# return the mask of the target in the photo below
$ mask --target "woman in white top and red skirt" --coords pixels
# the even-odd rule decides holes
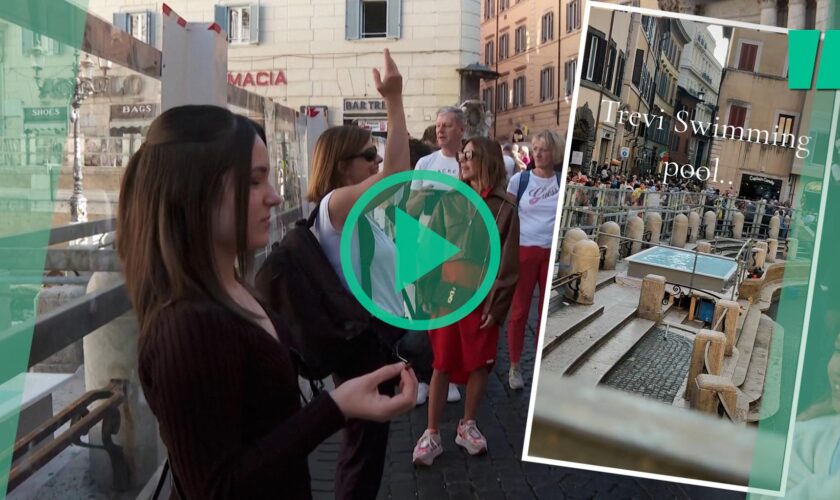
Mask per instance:
[[[464,414],[458,425],[455,442],[473,456],[487,451],[487,442],[475,423],[477,410],[486,389],[489,374],[497,356],[499,329],[510,306],[517,281],[519,237],[518,217],[513,199],[504,191],[505,173],[500,146],[493,140],[475,136],[467,142],[459,156],[462,180],[467,183],[479,194],[493,214],[501,245],[500,265],[489,293],[480,306],[456,323],[429,331],[434,358],[432,379],[430,386],[427,429],[414,447],[413,463],[429,466],[443,450],[439,427],[445,405],[448,383],[467,384]],[[481,261],[489,252],[484,224],[472,224],[481,219],[463,196],[453,191],[443,195],[431,217],[430,228],[461,249],[468,249],[443,264],[439,271],[430,273],[421,280],[418,291],[421,302],[430,305],[432,317],[445,316],[458,306],[445,301],[445,294],[460,289],[477,290],[488,268]],[[481,238],[484,234],[484,244],[476,244]]]
[[[525,329],[531,307],[535,285],[539,285],[540,290],[538,306],[539,310],[538,318],[542,317],[542,307],[546,291],[546,286],[560,187],[560,178],[554,169],[555,164],[562,161],[564,144],[563,139],[554,132],[546,130],[537,135],[532,142],[534,169],[516,174],[510,180],[507,192],[517,198],[520,223],[519,278],[508,320],[507,336],[510,361],[509,384],[512,389],[523,389],[524,382],[519,365],[523,349]],[[539,318],[535,334],[535,346],[539,329]]]

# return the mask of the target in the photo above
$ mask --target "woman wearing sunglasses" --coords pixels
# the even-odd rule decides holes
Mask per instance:
[[[506,176],[500,144],[481,136],[468,140],[459,156],[461,179],[472,187],[482,198],[493,215],[501,244],[500,266],[489,293],[480,306],[455,324],[429,331],[434,356],[433,373],[430,386],[427,428],[416,444],[413,454],[413,463],[428,466],[444,451],[439,430],[449,382],[466,384],[466,397],[464,414],[457,427],[455,442],[473,456],[487,451],[487,441],[476,425],[477,409],[486,389],[489,374],[496,358],[499,330],[511,303],[518,275],[519,221],[514,202],[505,191]],[[444,195],[432,215],[430,228],[463,250],[461,254],[443,264],[439,270],[424,277],[418,289],[423,291],[422,304],[432,304],[432,316],[451,313],[443,295],[462,289],[475,290],[485,277],[489,252],[483,224],[473,222],[481,219],[460,193],[451,192]]]
[[[389,52],[385,48],[385,69],[382,75],[374,69],[376,88],[385,100],[388,116],[388,133],[384,160],[378,154],[369,131],[353,126],[332,127],[321,134],[316,142],[312,159],[312,169],[307,198],[319,206],[314,227],[323,250],[333,268],[348,289],[341,267],[340,242],[350,210],[363,193],[385,177],[410,169],[409,141],[402,98],[402,77]],[[389,429],[389,424],[350,419],[345,427],[337,465],[335,489],[337,499],[352,498],[376,498],[383,471]],[[395,244],[373,220],[368,220],[373,246],[373,263],[370,267],[371,298],[378,305],[392,314],[404,316],[405,308],[402,298],[394,288],[396,253]],[[355,375],[379,368],[388,362],[383,352],[373,347],[368,357],[358,360],[358,373],[334,375],[335,384],[340,386],[347,375]],[[387,335],[394,339],[402,333],[374,318],[373,327],[377,332],[388,331]],[[382,384],[379,390],[384,394],[394,394],[394,384]],[[352,256],[354,269],[361,269],[360,252],[356,251]],[[412,373],[414,394],[416,400],[416,380]]]

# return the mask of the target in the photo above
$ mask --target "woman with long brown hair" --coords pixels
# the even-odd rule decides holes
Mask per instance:
[[[401,362],[353,379],[301,408],[297,376],[287,344],[282,319],[265,309],[244,280],[248,270],[248,253],[268,245],[271,210],[282,202],[271,184],[271,170],[263,131],[251,121],[216,106],[184,106],[166,111],[152,123],[143,145],[129,161],[122,184],[117,226],[117,246],[128,292],[140,323],[139,374],[145,397],[160,425],[160,433],[169,453],[175,488],[179,498],[311,498],[307,456],[316,446],[343,426],[347,418],[385,421],[414,407],[416,380]],[[390,399],[379,394],[376,386],[395,377],[401,377],[403,393]]]
[[[505,191],[506,174],[500,144],[487,138],[475,137],[468,140],[459,154],[461,179],[478,193],[494,216],[501,243],[500,265],[490,292],[480,306],[455,324],[429,331],[434,354],[433,373],[430,387],[427,429],[417,442],[413,454],[413,463],[428,466],[443,452],[439,426],[445,404],[449,382],[466,385],[466,397],[464,414],[457,427],[455,442],[473,456],[487,451],[487,441],[476,425],[477,410],[486,389],[489,374],[496,358],[499,330],[511,304],[518,274],[519,220],[513,200]],[[473,226],[472,221],[480,219],[466,207],[462,195],[451,192],[444,195],[433,213],[430,228],[458,247],[467,250],[443,264],[438,272],[433,272],[422,279],[428,284],[417,288],[424,290],[437,290],[436,281],[454,287],[477,289],[487,270],[482,255],[489,251],[486,244],[479,248],[470,242],[481,241],[479,234],[485,230],[481,224]],[[452,312],[444,306],[438,306],[432,316],[441,316]],[[442,303],[434,297],[424,297],[423,303],[436,304]]]
[[[324,131],[316,142],[311,166],[312,170],[307,198],[318,205],[314,228],[327,259],[348,289],[341,265],[340,241],[349,212],[365,191],[385,177],[410,169],[409,141],[402,98],[402,76],[386,48],[384,74],[375,73],[376,88],[384,99],[388,115],[387,135],[384,158],[379,155],[370,132],[355,126],[337,126]],[[384,467],[389,429],[389,424],[351,419],[345,427],[337,465],[335,490],[337,499],[376,498]],[[395,288],[396,248],[394,242],[369,215],[363,215],[353,229],[357,233],[363,223],[369,228],[370,241],[363,244],[372,246],[372,262],[361,262],[360,239],[356,237],[352,254],[353,269],[359,277],[362,266],[369,266],[370,298],[383,309],[396,316],[405,316],[405,303]],[[388,353],[372,345],[365,357],[354,361],[359,373],[375,369],[388,362]],[[372,329],[376,336],[394,341],[404,332],[372,318]],[[334,380],[340,387],[349,374],[334,374]],[[383,394],[393,394],[394,385],[383,384],[380,388]]]

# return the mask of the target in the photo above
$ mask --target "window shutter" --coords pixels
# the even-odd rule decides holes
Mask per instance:
[[[118,28],[126,32],[130,31],[129,30],[128,23],[128,13],[113,13],[113,24]]]
[[[620,51],[619,53],[615,84],[614,93],[616,96],[620,96],[621,91],[623,83],[623,79],[625,68],[625,58],[624,54]]]
[[[638,87],[639,87],[640,81],[643,62],[644,52],[642,49],[637,49],[636,52],[634,67],[632,77],[632,83]]]
[[[604,87],[608,90],[612,87],[613,78],[613,74],[615,69],[616,53],[615,45],[610,44],[608,54],[608,56],[605,74],[603,76],[602,83]]]
[[[387,38],[401,38],[401,6],[402,0],[387,0],[387,23],[386,34]]]
[[[346,0],[346,7],[345,36],[347,40],[356,40],[360,38],[360,0]]]
[[[738,69],[743,70],[752,71],[754,67],[754,56],[753,50],[754,46],[746,43],[742,43],[739,61],[739,65]]]
[[[564,65],[564,90],[566,96],[570,95],[569,89],[570,87],[570,66],[571,66],[568,60]]]
[[[585,49],[583,61],[582,75],[585,80],[589,72],[589,66],[590,54],[593,49],[593,41],[597,42],[597,37],[593,35],[588,37]],[[597,52],[597,44],[594,48]]]
[[[21,27],[22,54],[24,57],[28,57],[33,49],[34,43],[34,33],[27,29]]]
[[[224,32],[227,40],[230,40],[230,31],[228,11],[228,7],[221,5],[215,5],[214,10],[214,20],[221,28]]]
[[[250,17],[250,44],[259,44],[260,20],[260,7],[259,3],[255,3],[250,5],[250,11],[249,9]]]
[[[595,66],[593,74],[593,81],[597,83],[601,83],[604,69],[604,65],[606,57],[606,41],[596,37],[594,40],[596,44],[596,49]]]
[[[146,44],[154,46],[155,44],[155,34],[154,25],[155,17],[152,11],[147,11],[146,14],[147,35]]]

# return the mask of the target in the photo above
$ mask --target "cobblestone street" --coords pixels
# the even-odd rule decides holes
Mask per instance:
[[[489,380],[487,395],[479,409],[478,425],[488,440],[488,454],[482,457],[471,457],[454,443],[455,428],[463,410],[463,402],[448,404],[441,426],[445,452],[431,468],[415,467],[411,461],[411,453],[416,440],[425,429],[427,406],[418,407],[408,415],[392,423],[385,473],[379,495],[380,499],[420,498],[433,500],[454,499],[590,499],[742,499],[744,494],[726,491],[524,462],[520,460],[524,438],[534,363],[534,319],[538,316],[533,308],[522,363],[526,386],[524,391],[511,391],[507,384],[508,365],[506,339],[503,331],[499,343],[498,362]],[[332,488],[339,436],[335,435],[316,450],[310,459],[315,499],[333,499]],[[660,342],[661,335],[655,335],[656,342]]]
[[[656,328],[647,334],[628,355],[604,380],[605,385],[626,391],[635,393],[670,404],[676,395],[688,371],[692,345],[691,341],[679,334],[660,328]]]

